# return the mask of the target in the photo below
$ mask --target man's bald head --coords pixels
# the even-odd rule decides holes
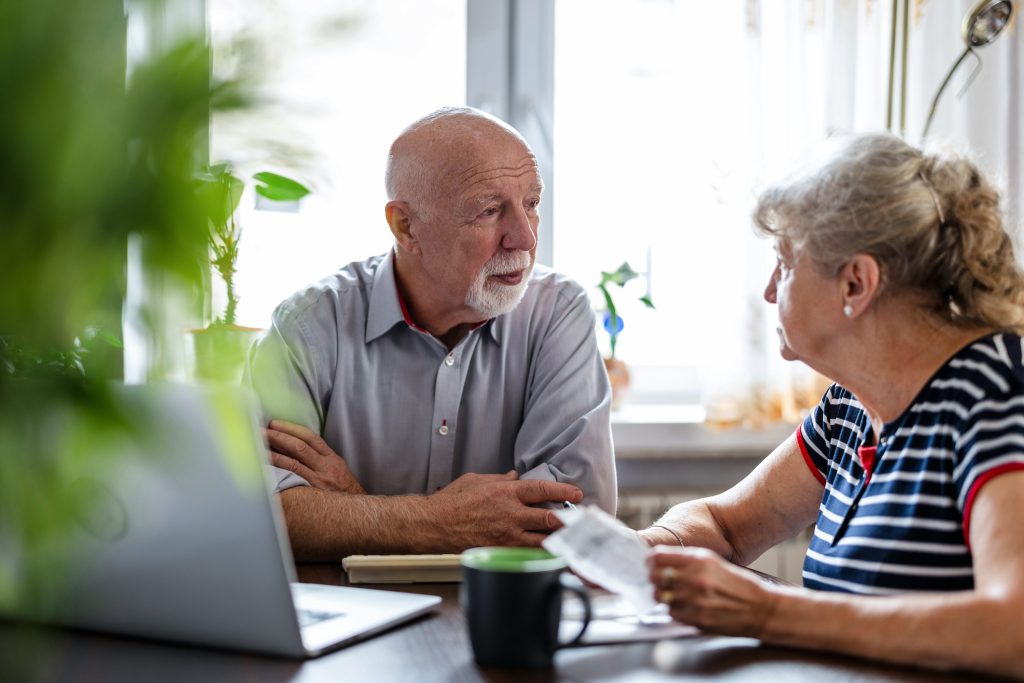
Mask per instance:
[[[488,148],[498,139],[517,142],[532,157],[532,152],[525,140],[515,129],[499,119],[479,110],[466,107],[446,107],[431,113],[408,126],[396,139],[390,149],[386,169],[385,182],[388,199],[403,201],[420,211],[431,211],[439,196],[448,193],[453,182],[458,182],[459,176],[470,171],[488,152]]]

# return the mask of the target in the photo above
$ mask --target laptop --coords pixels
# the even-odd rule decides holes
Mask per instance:
[[[168,385],[118,386],[115,399],[125,412],[127,428],[105,434],[85,428],[83,420],[69,413],[43,416],[41,427],[79,434],[75,453],[60,454],[72,474],[67,477],[70,515],[50,538],[21,544],[0,526],[0,546],[23,574],[30,568],[32,579],[19,596],[0,605],[0,616],[103,632],[298,658],[314,656],[351,644],[435,609],[441,597],[380,590],[298,583],[277,498],[271,494],[264,447],[256,419],[255,401],[243,390],[231,387]]]

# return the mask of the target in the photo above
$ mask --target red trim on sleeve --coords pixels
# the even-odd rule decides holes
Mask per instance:
[[[989,470],[978,477],[971,486],[966,499],[963,515],[963,534],[967,548],[970,550],[970,540],[969,535],[971,511],[977,494],[984,485],[999,475],[1014,471],[1019,471],[1024,470],[1024,463],[1008,463]]]
[[[804,460],[817,480],[824,486],[826,482],[824,477],[815,465],[808,452],[802,434],[802,430],[799,425],[796,430],[796,440]]]

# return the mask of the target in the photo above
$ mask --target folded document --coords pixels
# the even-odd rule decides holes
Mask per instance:
[[[548,551],[565,559],[572,570],[580,576],[628,600],[641,615],[657,608],[653,595],[655,587],[650,583],[647,562],[650,549],[638,534],[610,515],[595,506],[589,505],[578,509],[560,510],[555,513],[565,526],[547,537],[542,544]]]

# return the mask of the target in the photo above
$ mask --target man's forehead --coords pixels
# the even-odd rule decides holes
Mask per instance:
[[[511,184],[522,190],[540,193],[543,189],[543,182],[540,176],[538,164],[531,153],[521,153],[515,156],[483,155],[471,160],[462,160],[462,164],[451,159],[444,173],[453,190],[466,195],[483,195],[505,191]]]

